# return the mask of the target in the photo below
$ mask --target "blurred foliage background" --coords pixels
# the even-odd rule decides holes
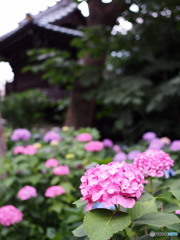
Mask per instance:
[[[37,64],[31,64],[23,69],[24,72],[31,70],[35,73],[43,72],[43,78],[48,80],[53,84],[65,85],[70,92],[73,91],[74,84],[78,79],[83,87],[82,96],[83,100],[95,99],[96,105],[93,122],[93,126],[97,127],[103,136],[130,142],[137,140],[144,132],[151,130],[156,132],[160,135],[166,135],[174,139],[180,137],[180,127],[178,123],[180,120],[180,77],[179,73],[180,59],[180,46],[179,42],[180,36],[179,11],[178,0],[159,0],[147,1],[137,0],[133,1],[127,0],[124,5],[124,9],[120,17],[130,22],[133,27],[127,32],[118,30],[121,25],[114,26],[113,29],[108,26],[95,25],[83,28],[84,36],[73,40],[72,44],[77,50],[77,54],[75,57],[69,52],[60,51],[56,49],[32,49],[28,53],[30,59],[37,62]],[[36,95],[36,91],[7,97],[4,101],[6,107],[2,108],[3,116],[16,127],[17,125],[12,118],[12,110],[16,111],[15,116],[19,115],[18,121],[24,128],[27,123],[32,125],[41,119],[47,119],[51,121],[59,120],[59,124],[64,122],[66,117],[67,101],[58,103],[52,103],[41,94],[37,98],[27,94],[32,94]],[[97,64],[89,65],[83,63],[83,61],[88,55],[95,63],[97,59]],[[22,100],[22,104],[20,108],[14,109],[13,105]],[[100,57],[104,58],[103,64],[98,64],[98,60]],[[25,109],[35,112],[31,114],[27,114]],[[136,4],[136,10],[132,10],[132,4]],[[24,100],[27,96],[28,101]],[[55,113],[55,117],[51,117]],[[57,116],[59,112],[59,119]]]

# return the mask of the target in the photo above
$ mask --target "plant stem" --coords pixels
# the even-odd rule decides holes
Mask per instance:
[[[153,191],[153,178],[151,176],[150,181],[150,186],[149,193],[152,193]]]
[[[127,240],[131,240],[130,239],[125,229],[124,228],[123,232]]]
[[[115,205],[116,212],[120,211],[120,205]]]

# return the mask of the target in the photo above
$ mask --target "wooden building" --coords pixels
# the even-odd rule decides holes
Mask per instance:
[[[70,46],[70,41],[75,37],[82,37],[82,32],[78,30],[78,27],[85,25],[85,19],[78,8],[76,3],[72,0],[62,0],[57,2],[57,4],[38,14],[33,16],[31,14],[27,14],[25,19],[21,22],[17,28],[5,35],[0,38],[0,58],[5,61],[9,62],[13,70],[14,74],[14,82],[6,84],[6,94],[9,95],[10,93],[21,92],[25,90],[34,88],[43,90],[45,92],[52,98],[56,98],[63,97],[66,92],[61,89],[57,86],[49,85],[48,81],[41,80],[41,75],[36,75],[30,72],[26,73],[22,73],[22,68],[28,64],[27,50],[35,48],[50,47],[50,48],[54,47],[63,50],[72,50]]]

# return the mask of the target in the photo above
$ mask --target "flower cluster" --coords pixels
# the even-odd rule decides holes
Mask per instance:
[[[134,158],[141,152],[138,150],[133,150],[129,152],[127,156],[128,160],[134,160]]]
[[[27,200],[33,197],[36,197],[37,196],[37,192],[35,188],[31,186],[27,185],[25,186],[18,191],[18,198],[20,198],[22,200]]]
[[[59,164],[58,160],[54,159],[49,159],[45,162],[45,166],[48,167],[46,168],[57,167]]]
[[[156,138],[157,134],[156,136],[156,133],[152,132],[147,132],[143,134],[142,139],[146,141],[150,141],[155,138]]]
[[[58,166],[54,168],[52,173],[55,175],[67,175],[71,172],[70,171],[68,166]]]
[[[113,161],[117,162],[126,161],[127,159],[127,155],[123,152],[119,152],[114,156]]]
[[[170,148],[170,150],[173,151],[180,151],[180,140],[175,140],[171,143]]]
[[[26,145],[28,146],[23,147],[25,146],[18,146],[14,148],[13,153],[16,154],[22,154],[29,155],[33,155],[37,152],[37,148],[33,145]]]
[[[0,207],[0,224],[4,226],[9,226],[14,224],[17,223],[21,222],[23,219],[23,213],[18,209],[12,205],[7,205]]]
[[[114,205],[121,205],[126,208],[131,208],[134,206],[136,199],[139,199],[143,191],[144,187],[143,185],[144,181],[144,177],[139,169],[137,169],[134,165],[130,164],[126,164],[125,162],[120,163],[116,162],[112,162],[106,165],[98,165],[87,170],[81,178],[81,183],[80,187],[82,196],[83,196],[83,200],[88,202],[86,209],[91,210],[93,205],[95,202],[104,203],[106,207],[110,207]]]
[[[98,141],[92,141],[90,142],[85,145],[85,150],[88,152],[99,152],[99,151],[103,150],[104,146],[102,142]]]
[[[121,149],[119,145],[114,145],[113,147],[113,151],[116,152],[116,153],[121,151]]]
[[[83,133],[79,134],[76,138],[79,142],[85,142],[92,141],[93,138],[92,138],[91,134],[87,133]]]
[[[44,196],[47,197],[51,197],[52,198],[58,195],[61,195],[65,193],[64,187],[63,189],[61,186],[57,185],[54,186],[52,186],[46,189]]]
[[[12,133],[11,140],[14,141],[25,140],[29,140],[31,136],[31,134],[29,130],[21,128],[14,130],[13,135]]]
[[[146,177],[150,176],[153,177],[157,176],[158,177],[162,177],[164,174],[164,170],[169,170],[171,166],[175,165],[174,164],[174,161],[173,161],[168,153],[166,153],[162,150],[153,150],[149,149],[142,153],[138,154],[134,160],[134,165],[142,171],[145,176]]]
[[[61,138],[59,134],[54,131],[51,131],[47,132],[44,136],[43,140],[46,142],[50,142],[55,140],[56,141],[61,141]]]
[[[111,139],[105,139],[102,141],[104,145],[104,147],[111,148],[113,147],[113,143]]]
[[[148,147],[148,149],[157,150],[158,150],[162,149],[165,145],[165,143],[159,138],[155,138],[151,140],[150,143]]]

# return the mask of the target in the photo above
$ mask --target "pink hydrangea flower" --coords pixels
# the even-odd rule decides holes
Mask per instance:
[[[157,134],[156,136],[156,133],[152,132],[147,132],[143,134],[142,139],[146,141],[150,141],[155,138],[156,138]]]
[[[80,142],[87,142],[92,140],[93,139],[91,135],[92,134],[86,133],[82,133],[80,134],[75,138]]]
[[[55,175],[67,175],[71,172],[70,171],[68,166],[58,166],[54,168],[52,173]]]
[[[112,140],[108,139],[105,139],[101,142],[103,142],[104,147],[110,148],[113,147],[113,143]]]
[[[150,143],[148,147],[148,149],[157,150],[158,150],[162,149],[165,145],[165,143],[159,138],[155,138],[151,140]]]
[[[175,140],[171,143],[170,148],[170,150],[173,151],[180,151],[180,140]]]
[[[45,162],[45,166],[48,168],[53,167],[57,167],[59,164],[58,160],[54,159],[49,159]]]
[[[23,146],[18,146],[14,148],[13,151],[14,154],[24,154],[25,150],[25,147]]]
[[[23,213],[18,209],[12,205],[7,205],[0,207],[0,224],[4,226],[9,226],[14,224],[17,223],[21,222],[23,219]]]
[[[57,133],[54,131],[51,131],[47,132],[44,136],[43,140],[46,142],[50,142],[55,140],[56,141],[61,141],[61,136]]]
[[[127,157],[127,156],[124,152],[120,152],[118,153],[114,156],[113,161],[117,162],[126,161]]]
[[[19,199],[20,198],[22,200],[27,200],[33,197],[36,197],[37,195],[37,193],[36,188],[35,188],[32,186],[27,185],[25,186],[19,190],[17,195]]]
[[[171,140],[167,137],[162,137],[161,140],[165,145],[170,145],[171,144]]]
[[[134,206],[136,199],[139,199],[143,191],[144,187],[143,185],[144,181],[144,177],[140,170],[135,166],[131,164],[127,164],[124,162],[118,163],[120,162],[112,162],[106,165],[98,165],[87,170],[81,178],[81,183],[80,187],[81,193],[83,197],[83,201],[87,201],[88,203],[86,209],[91,210],[94,203],[96,202],[103,203],[106,207],[110,207],[114,205],[121,205],[126,208],[131,208]]]
[[[32,145],[26,145],[28,146],[23,147],[25,146],[18,146],[14,148],[13,153],[16,154],[22,154],[29,155],[33,155],[37,152],[37,148],[36,148]]]
[[[180,210],[176,210],[175,213],[179,215],[180,215]]]
[[[104,146],[102,142],[98,141],[92,141],[88,143],[85,145],[85,150],[89,152],[98,152],[102,150],[103,150]]]
[[[137,150],[132,150],[132,151],[128,153],[127,158],[130,160],[134,160],[134,158],[141,152]]]
[[[21,128],[14,130],[12,135],[11,138],[12,141],[25,140],[29,140],[31,136],[31,134],[29,130]]]
[[[47,197],[51,197],[52,198],[58,195],[61,195],[65,193],[64,187],[63,189],[61,186],[57,185],[54,186],[52,186],[46,189],[44,196]]]
[[[113,147],[113,151],[116,152],[120,152],[121,150],[120,146],[118,145],[114,145]]]
[[[35,155],[33,154],[37,153],[37,148],[33,145],[27,145],[25,148],[24,154],[29,155]]]
[[[164,175],[164,170],[169,170],[171,166],[175,165],[174,164],[174,161],[173,161],[168,153],[166,153],[162,150],[153,150],[149,149],[151,150],[146,150],[146,151],[137,155],[134,160],[134,165],[142,171],[146,178],[147,177],[149,176],[156,177],[154,176],[161,177]]]

